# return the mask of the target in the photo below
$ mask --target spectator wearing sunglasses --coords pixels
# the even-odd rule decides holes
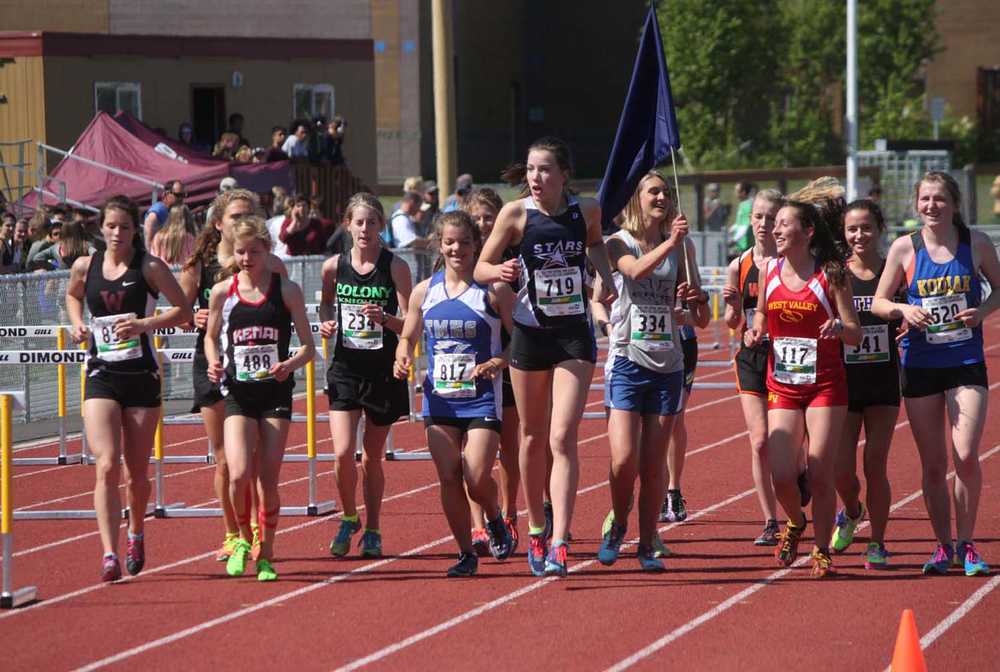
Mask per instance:
[[[165,183],[165,190],[160,201],[154,203],[145,216],[143,228],[146,245],[150,244],[157,232],[164,227],[167,221],[170,209],[176,205],[182,205],[186,195],[184,185],[178,180],[170,180]]]

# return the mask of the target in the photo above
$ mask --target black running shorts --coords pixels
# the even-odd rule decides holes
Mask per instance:
[[[118,403],[121,408],[154,408],[162,405],[160,374],[156,371],[129,373],[117,372],[113,373],[98,369],[88,373],[85,384],[85,399],[109,399]]]
[[[984,361],[973,364],[954,367],[930,368],[902,367],[901,371],[902,389],[902,396],[911,398],[927,396],[943,393],[948,390],[964,386],[976,386],[988,388],[987,370]]]
[[[376,426],[389,426],[401,417],[410,413],[407,382],[389,375],[371,378],[362,376],[334,360],[327,372],[327,393],[330,411],[340,411],[363,410],[370,421]]]
[[[581,360],[596,364],[596,342],[592,328],[589,323],[557,329],[545,329],[526,326],[515,322],[511,345],[511,367],[521,370],[534,371],[549,370],[566,360]]]

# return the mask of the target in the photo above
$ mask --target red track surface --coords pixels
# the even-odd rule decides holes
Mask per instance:
[[[602,670],[624,661],[642,668],[731,669],[882,669],[889,663],[901,609],[913,607],[922,635],[941,623],[924,650],[930,668],[995,669],[995,624],[1000,616],[1000,578],[922,577],[918,569],[934,545],[920,494],[919,459],[903,412],[889,461],[895,508],[888,532],[893,571],[866,573],[859,555],[865,536],[834,562],[842,577],[817,583],[802,566],[782,573],[768,550],[750,545],[762,524],[749,470],[749,451],[738,401],[730,390],[697,390],[688,411],[689,457],[683,480],[691,516],[687,523],[665,527],[663,537],[674,553],[665,575],[642,575],[629,548],[613,568],[602,567],[595,560],[601,522],[609,506],[605,422],[588,420],[580,428],[581,473],[569,578],[538,580],[528,573],[523,548],[507,563],[484,560],[476,579],[448,581],[443,574],[457,552],[440,509],[436,479],[431,462],[386,462],[387,484],[382,526],[386,558],[376,561],[330,559],[326,548],[336,529],[337,518],[283,518],[277,546],[279,582],[262,585],[251,577],[231,580],[210,556],[222,538],[218,519],[147,520],[147,568],[139,577],[109,586],[98,582],[100,549],[94,521],[16,521],[15,585],[37,585],[41,603],[0,615],[0,642],[5,670],[54,670],[133,665],[223,670],[278,664],[287,669],[327,670],[364,665],[394,669],[451,669],[478,661],[499,661],[502,669],[533,669],[552,666]],[[19,467],[13,487],[16,508],[90,508],[93,480],[89,466]],[[1000,564],[1000,423],[988,422],[982,443],[984,485],[977,535],[984,558]],[[164,501],[212,506],[210,465],[167,465]],[[206,448],[200,427],[170,427],[167,454],[203,454]],[[306,501],[305,465],[286,464],[282,472],[284,505],[301,505]],[[396,425],[396,448],[419,449],[425,444],[420,425]],[[335,497],[329,463],[322,463],[319,498]],[[730,372],[702,367],[699,380],[732,381]],[[304,426],[295,424],[288,444],[303,452]],[[328,427],[319,425],[320,452],[329,451]],[[996,342],[998,320],[987,327],[987,341]],[[50,454],[54,447],[46,445],[19,455]],[[599,393],[592,393],[589,410],[600,410]],[[1000,346],[987,353],[989,365],[996,365]],[[979,590],[980,602],[962,606]],[[702,352],[703,360],[723,355]]]

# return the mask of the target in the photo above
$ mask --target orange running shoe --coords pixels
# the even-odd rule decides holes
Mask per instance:
[[[811,555],[812,563],[812,578],[836,577],[836,572],[832,564],[832,559],[828,551],[824,551],[818,548],[814,548]]]
[[[804,532],[806,527],[805,523],[801,526],[794,526],[790,523],[787,523],[784,531],[778,535],[778,545],[775,551],[775,557],[781,565],[787,567],[793,564],[798,555],[798,545]]]

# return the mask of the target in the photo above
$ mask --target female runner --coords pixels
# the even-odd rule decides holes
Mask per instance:
[[[755,539],[754,544],[760,546],[777,546],[779,530],[776,503],[767,448],[767,391],[766,382],[770,344],[766,340],[756,347],[750,348],[743,344],[741,335],[740,347],[735,357],[737,385],[751,448],[754,485],[765,521],[762,533]],[[752,205],[751,221],[754,237],[754,246],[729,263],[727,283],[723,290],[726,324],[731,330],[741,326],[744,331],[752,325],[757,304],[761,278],[767,261],[777,255],[773,233],[775,218],[781,206],[783,196],[774,188],[758,192]]]
[[[486,518],[489,552],[498,560],[506,559],[512,551],[512,541],[497,501],[497,488],[491,476],[501,433],[502,400],[500,370],[507,365],[506,354],[500,351],[501,322],[511,328],[514,295],[508,284],[501,282],[489,287],[475,283],[472,274],[481,240],[478,227],[465,211],[451,211],[438,218],[435,231],[444,267],[414,288],[394,364],[395,377],[405,381],[413,364],[412,352],[422,330],[427,341],[428,373],[423,383],[424,396],[423,413],[428,442],[441,482],[442,506],[460,550],[458,563],[447,570],[450,577],[475,575],[479,562],[472,543],[470,509],[463,484]]]
[[[512,538],[512,553],[516,550],[519,540],[517,525],[517,497],[520,475],[518,460],[519,422],[509,370],[506,366],[502,372],[502,421],[500,443],[499,485],[501,502],[505,523]],[[474,190],[467,200],[466,209],[480,230],[481,240],[486,240],[492,231],[498,214],[503,206],[503,202],[497,192],[486,186]],[[470,497],[473,531],[473,546],[480,557],[488,553],[488,536],[482,510]],[[501,344],[505,349],[510,339],[509,326],[502,326]],[[502,253],[504,261],[517,257],[517,251],[509,248]],[[516,292],[519,282],[515,281],[507,284]]]
[[[509,182],[522,184],[523,198],[504,205],[476,267],[475,281],[485,284],[522,278],[515,310],[511,349],[512,382],[521,423],[520,467],[528,508],[530,540],[528,563],[534,575],[567,575],[567,540],[578,481],[577,433],[596,360],[596,346],[584,288],[586,254],[603,281],[596,299],[607,304],[615,295],[601,230],[600,207],[591,199],[578,199],[566,190],[573,169],[568,146],[559,139],[546,138],[530,145],[526,165],[510,168],[505,175]],[[551,448],[554,460],[550,482],[554,516],[551,550],[546,548],[543,500],[545,476],[545,454]],[[503,250],[519,245],[519,258],[502,261]]]
[[[978,449],[987,415],[988,385],[983,345],[982,321],[1000,305],[1000,292],[994,291],[982,301],[980,275],[984,276],[992,288],[1000,287],[1000,262],[988,235],[969,229],[961,217],[959,186],[949,174],[931,171],[917,184],[915,208],[923,224],[920,230],[892,242],[871,310],[880,319],[903,319],[909,328],[901,340],[902,394],[922,463],[924,500],[939,545],[923,567],[924,574],[946,574],[953,561],[964,564],[965,575],[988,574],[989,569],[976,548],[973,537],[982,483]],[[946,421],[951,433],[956,476],[953,494],[947,484],[948,444],[945,434]],[[950,493],[955,498],[957,547],[952,546]],[[892,300],[898,287],[905,286],[906,303]]]
[[[216,555],[217,561],[226,561],[231,555],[239,534],[232,502],[229,498],[230,487],[228,466],[225,458],[223,425],[224,419],[223,396],[219,385],[208,379],[208,362],[205,356],[204,339],[209,313],[208,307],[211,290],[224,276],[223,268],[230,266],[234,241],[234,229],[237,221],[246,216],[263,214],[256,195],[244,189],[234,189],[217,195],[210,208],[211,216],[196,240],[194,252],[182,269],[179,280],[190,305],[197,303],[193,324],[198,329],[192,372],[194,398],[191,412],[200,412],[208,439],[212,446],[215,465],[213,485],[222,510],[225,533],[224,541]],[[252,540],[252,551],[255,557],[259,550],[260,539],[257,516],[251,516]],[[287,271],[283,262],[272,253],[268,258],[271,270],[287,278]],[[247,505],[251,511],[260,512],[258,491],[255,485],[248,490],[251,500]]]
[[[833,478],[841,427],[846,417],[847,387],[839,341],[855,346],[861,341],[861,334],[843,264],[835,248],[830,229],[814,205],[788,200],[777,214],[774,233],[778,258],[767,262],[764,292],[760,292],[752,326],[745,332],[744,341],[749,348],[759,346],[769,335],[771,348],[768,376],[768,450],[776,496],[789,518],[785,532],[780,535],[775,555],[781,565],[790,566],[796,558],[799,541],[806,525],[797,478],[803,438],[808,440],[808,476],[812,493],[816,546],[812,553],[813,577],[834,575],[828,544],[833,526],[836,501]]]
[[[359,546],[362,557],[381,557],[380,509],[384,490],[382,463],[385,441],[392,424],[400,417],[409,413],[407,384],[393,376],[394,359],[403,320],[396,312],[406,313],[412,286],[410,271],[406,263],[383,247],[379,233],[386,225],[381,204],[372,194],[357,193],[347,203],[344,224],[352,235],[353,246],[348,254],[333,256],[324,263],[322,272],[321,333],[325,338],[336,337],[334,354],[327,373],[330,427],[336,456],[335,471],[343,514],[338,532],[330,546],[331,554],[339,558],[349,553],[352,536],[362,528],[355,500],[357,474],[355,459],[357,425],[364,411],[365,423],[361,469],[367,523]]]
[[[888,453],[898,414],[900,397],[897,342],[898,320],[885,321],[871,313],[871,305],[885,262],[879,251],[880,240],[886,229],[880,208],[871,200],[857,200],[847,206],[840,236],[851,254],[847,261],[854,303],[863,331],[861,344],[843,349],[848,385],[848,412],[835,465],[835,485],[844,506],[837,514],[831,545],[835,552],[843,552],[852,543],[855,530],[867,512],[860,499],[861,484],[856,474],[857,445],[863,423],[865,433],[863,463],[866,486],[867,511],[871,522],[871,536],[865,552],[866,569],[886,568],[888,555],[884,542],[892,494],[887,476]]]
[[[144,251],[137,233],[139,216],[136,204],[125,196],[113,196],[101,209],[101,229],[107,248],[74,261],[66,291],[66,305],[76,342],[90,341],[83,415],[88,446],[96,459],[95,512],[104,553],[101,574],[104,582],[121,579],[121,568],[116,552],[121,509],[119,487],[122,460],[125,467],[127,501],[129,509],[126,566],[131,576],[139,573],[144,565],[144,519],[150,492],[148,464],[161,405],[161,384],[155,356],[147,333],[159,328],[169,328],[191,320],[191,309],[167,265]],[[172,306],[156,315],[155,304],[161,292]],[[89,325],[84,322],[84,303],[92,316]]]
[[[605,371],[605,405],[608,410],[608,433],[611,450],[611,491],[614,516],[603,535],[598,557],[601,563],[609,566],[616,561],[625,536],[636,476],[640,476],[638,560],[643,571],[664,571],[663,563],[653,556],[658,538],[656,526],[663,490],[667,447],[676,415],[680,413],[684,400],[684,355],[674,309],[676,298],[697,300],[701,292],[687,283],[683,258],[688,226],[685,216],[676,214],[675,201],[664,178],[652,171],[643,177],[626,207],[621,229],[607,241],[618,297],[612,308],[609,324],[609,350]]]
[[[309,362],[315,354],[300,287],[272,269],[269,257],[272,243],[263,217],[247,216],[240,219],[233,231],[233,259],[228,269],[233,276],[217,283],[210,292],[207,332],[204,344],[210,381],[220,383],[224,398],[224,443],[230,479],[230,496],[240,534],[225,567],[229,576],[242,576],[252,552],[251,509],[247,506],[254,479],[260,495],[259,526],[261,530],[260,551],[255,563],[258,581],[272,581],[278,578],[273,566],[274,544],[280,511],[279,478],[291,416],[294,371]],[[301,344],[294,356],[288,356],[292,324]],[[253,475],[255,462],[257,466],[256,480]]]

